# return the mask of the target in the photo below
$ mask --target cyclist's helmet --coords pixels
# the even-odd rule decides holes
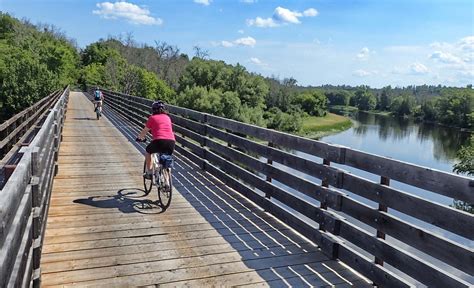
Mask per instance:
[[[153,114],[158,113],[159,113],[164,110],[165,110],[165,106],[163,101],[156,101],[154,102],[153,102],[152,106],[152,110]]]

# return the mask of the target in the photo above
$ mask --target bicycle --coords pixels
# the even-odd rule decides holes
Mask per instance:
[[[99,120],[101,116],[102,110],[102,108],[100,104],[99,106],[97,102],[95,109],[97,120]]]
[[[173,160],[172,156],[167,154],[162,154],[154,153],[151,155],[152,165],[152,175],[151,179],[147,179],[145,176],[147,169],[145,160],[143,170],[143,180],[145,193],[148,195],[151,191],[153,184],[157,187],[158,196],[158,200],[161,205],[162,209],[166,210],[169,206],[171,202],[172,194],[172,178],[171,169],[173,164]],[[139,142],[146,143],[148,139],[141,140],[137,138],[136,141]]]

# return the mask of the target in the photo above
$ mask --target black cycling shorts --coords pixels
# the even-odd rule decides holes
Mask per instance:
[[[149,144],[147,145],[146,150],[148,153],[153,154],[153,153],[166,154],[170,155],[172,154],[174,150],[175,142],[174,140],[170,140],[160,139],[158,140],[154,140]]]

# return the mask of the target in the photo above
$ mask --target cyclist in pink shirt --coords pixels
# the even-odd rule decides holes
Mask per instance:
[[[151,143],[147,145],[145,154],[147,171],[144,176],[150,180],[152,177],[152,171],[151,154],[155,153],[171,155],[173,153],[175,144],[175,137],[173,132],[171,119],[167,113],[164,103],[161,101],[157,101],[152,104],[152,113],[141,132],[137,138],[141,140],[145,139],[146,134],[150,131],[153,137],[153,139]]]

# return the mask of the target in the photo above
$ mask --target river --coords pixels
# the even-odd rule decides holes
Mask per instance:
[[[432,124],[422,123],[417,123],[411,119],[405,119],[360,112],[351,117],[355,123],[352,128],[334,135],[326,136],[320,139],[322,141],[337,144],[383,156],[447,172],[452,172],[453,166],[457,161],[456,154],[460,147],[467,144],[470,138],[470,132],[464,132],[459,129]],[[394,210],[389,208],[389,213],[412,223],[436,232],[446,237],[474,248],[473,242]],[[445,205],[452,205],[453,199],[392,180],[389,185],[402,190]],[[335,164],[331,164],[350,172],[374,181],[381,181],[379,176],[346,166]],[[274,164],[312,181],[320,184],[320,180],[276,163]],[[373,207],[377,207],[376,203],[344,190],[353,198]],[[295,150],[296,154],[315,161],[321,164],[322,159]],[[291,191],[290,187],[284,187]],[[280,182],[278,185],[284,186]]]
[[[460,147],[468,143],[470,135],[470,132],[464,132],[459,129],[432,124],[420,123],[416,123],[411,119],[405,119],[359,112],[352,117],[355,123],[353,127],[345,131],[334,135],[323,137],[322,141],[346,146],[371,153],[394,158],[400,160],[448,172],[452,172],[453,165],[457,162],[456,154]]]

